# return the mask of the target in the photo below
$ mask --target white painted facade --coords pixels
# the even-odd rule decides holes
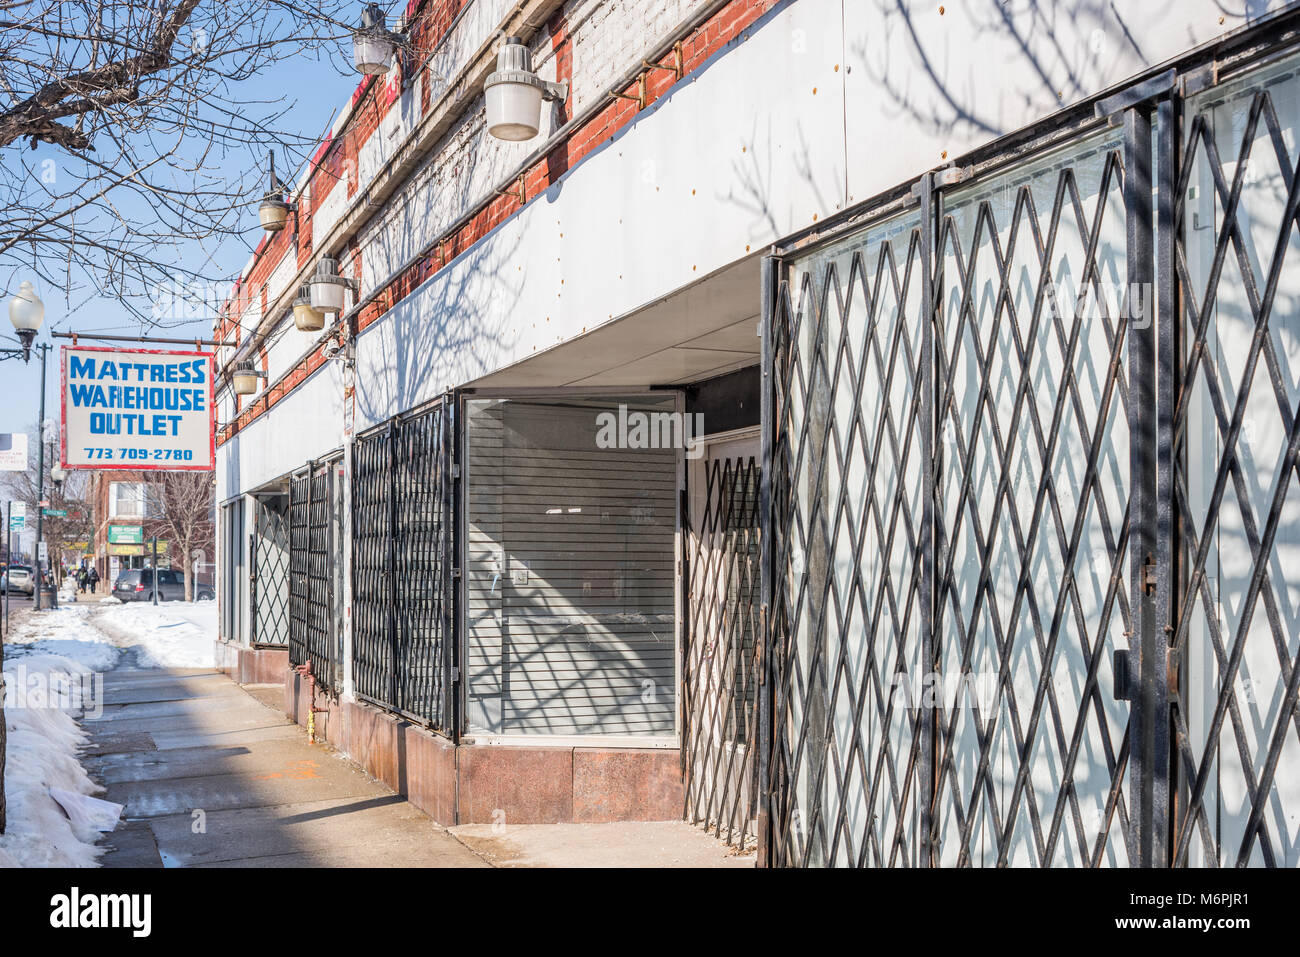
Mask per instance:
[[[336,358],[218,449],[218,502],[231,502],[347,445],[352,435],[461,386],[520,390],[568,386],[610,389],[687,384],[756,364],[759,357],[759,258],[771,245],[1011,134],[1286,6],[1278,2],[1251,7],[1251,21],[1209,0],[1158,6],[1133,0],[1079,0],[1049,8],[1017,0],[946,5],[858,0],[792,0],[776,5],[552,185],[356,336],[354,372]],[[361,295],[365,296],[489,196],[555,128],[555,116],[544,109],[541,136],[532,144],[504,144],[486,137],[481,96],[449,125],[435,148],[359,234]],[[563,5],[574,37],[571,112],[579,112],[697,5],[680,2],[588,0]],[[326,236],[419,125],[420,86],[413,85],[360,152],[354,201],[340,182],[314,216],[316,236]],[[453,81],[487,44],[515,3],[481,0],[468,6],[431,62]],[[270,383],[296,364],[317,341],[294,331],[290,325],[269,347]],[[541,76],[556,77],[544,27],[530,41]],[[1092,781],[1087,812],[1104,800],[1105,788]],[[235,410],[223,399],[220,414],[229,419]],[[849,729],[853,714],[836,716]]]

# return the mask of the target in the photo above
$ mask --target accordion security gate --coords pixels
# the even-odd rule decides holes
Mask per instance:
[[[455,613],[457,606],[453,573],[453,404],[449,399],[424,410],[405,414],[356,439],[353,454],[353,675],[357,696],[451,736],[454,732]]]
[[[689,639],[684,683],[686,727],[682,750],[685,769],[686,820],[706,826],[729,845],[751,846],[755,837],[753,826],[758,804],[757,744],[759,663],[757,658],[759,570],[759,465],[754,454],[726,452],[715,457],[711,450],[702,463],[699,505],[692,504],[692,528],[687,563]]]
[[[337,619],[335,585],[338,557],[336,536],[334,475],[337,462],[313,465],[291,478],[289,509],[289,662],[296,666],[310,661],[318,683],[326,690],[337,693],[342,683],[341,633]]]
[[[1300,577],[1283,562],[1300,537],[1295,471],[1300,457],[1300,375],[1290,345],[1300,334],[1300,214],[1300,79],[1295,58],[1252,69],[1191,95],[1172,73],[1104,107],[1123,129],[1085,122],[1072,139],[941,187],[927,174],[910,202],[894,202],[846,237],[765,264],[765,600],[770,683],[765,836],[771,864],[891,866],[1297,865],[1300,861],[1300,717],[1297,713]]]

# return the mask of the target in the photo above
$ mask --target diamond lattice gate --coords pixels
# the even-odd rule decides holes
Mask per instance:
[[[763,778],[766,852],[773,864],[912,866],[1296,865],[1300,860],[1299,577],[1285,560],[1300,542],[1295,471],[1300,463],[1300,377],[1290,345],[1300,337],[1300,272],[1286,264],[1300,254],[1300,56],[1256,66],[1240,56],[1229,71],[1160,76],[1097,106],[1098,119],[1044,135],[1052,144],[920,182],[911,199],[895,200],[836,238],[766,263],[764,591],[771,745]]]
[[[687,569],[688,627],[684,688],[686,721],[683,751],[687,821],[706,826],[729,845],[752,846],[758,802],[756,749],[758,724],[759,512],[760,479],[757,442],[744,440],[709,448],[692,477]]]
[[[262,646],[285,646],[289,639],[289,581],[290,547],[288,497],[283,495],[257,497],[255,501],[251,576],[252,644]]]
[[[1162,424],[1173,454],[1161,463],[1161,483],[1171,497],[1169,560],[1161,566],[1160,591],[1172,598],[1168,624],[1173,636],[1164,670],[1172,673],[1173,764],[1167,786],[1171,823],[1167,851],[1178,866],[1300,866],[1300,717],[1296,705],[1300,671],[1300,579],[1294,558],[1300,545],[1300,488],[1294,480],[1300,457],[1300,363],[1294,346],[1300,333],[1300,149],[1300,58],[1292,56],[1195,95],[1183,104],[1182,164],[1162,166],[1162,188],[1178,200],[1164,230],[1173,237],[1165,294],[1180,312],[1161,340],[1162,360],[1181,371],[1159,398]]]

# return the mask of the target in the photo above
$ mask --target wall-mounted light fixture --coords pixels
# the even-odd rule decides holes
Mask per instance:
[[[266,373],[255,368],[252,359],[246,359],[239,362],[232,374],[232,385],[234,393],[238,395],[251,395],[256,393],[258,389],[258,379],[266,379]]]
[[[287,201],[283,188],[279,182],[275,172],[274,152],[270,152],[270,172],[268,190],[259,206],[259,220],[262,227],[269,235],[282,231],[286,224],[289,211],[298,209],[296,205]]]
[[[353,32],[353,59],[356,72],[367,75],[384,74],[391,68],[394,52],[402,40],[401,35],[387,30],[385,15],[376,3],[370,3],[364,8],[359,25]]]
[[[293,303],[293,312],[295,327],[300,331],[318,331],[324,328],[324,313],[312,307],[310,285],[304,284],[299,289],[298,294]]]
[[[344,303],[344,291],[348,288],[359,291],[359,284],[338,274],[338,265],[336,259],[326,256],[318,262],[315,274],[309,279],[308,284],[311,307],[321,313],[337,315],[343,311]]]
[[[540,125],[541,105],[543,101],[566,101],[568,94],[568,82],[554,83],[541,79],[533,72],[530,51],[519,37],[507,37],[498,52],[497,70],[489,75],[484,85],[488,132],[494,137],[509,141],[522,141],[537,136]]]

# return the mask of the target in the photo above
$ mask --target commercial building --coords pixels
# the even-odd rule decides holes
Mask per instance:
[[[158,568],[181,568],[180,560],[176,555],[168,525],[163,516],[164,498],[158,487],[158,474],[140,470],[98,470],[90,473],[89,499],[93,518],[93,537],[89,550],[106,591],[111,588],[119,573],[126,570],[153,567],[156,539]],[[193,552],[191,568],[196,581],[211,586],[215,577],[215,528],[208,522],[203,540]]]
[[[762,864],[908,866],[1296,865],[1300,860],[1299,579],[1293,565],[1298,429],[1296,213],[1300,200],[1300,16],[1291,4],[1255,4],[1246,17],[1216,3],[882,4],[849,0],[415,0],[399,25],[412,49],[361,85],[290,196],[289,223],[259,246],[220,319],[219,451],[221,655],[244,678],[286,680],[286,708],[446,824],[686,818],[758,849]],[[543,105],[537,137],[512,143],[488,134],[483,90],[504,37],[522,38],[539,78],[568,87]],[[343,288],[343,305],[314,331],[300,332],[313,279]],[[253,395],[235,394],[233,372],[266,372]]]

